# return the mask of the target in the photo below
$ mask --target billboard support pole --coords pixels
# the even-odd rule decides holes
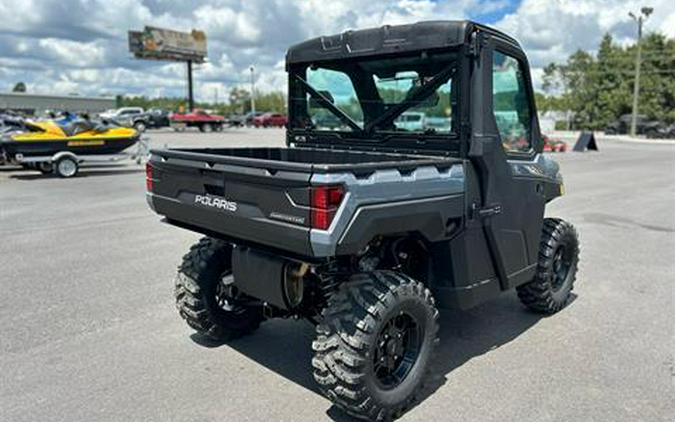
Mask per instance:
[[[194,108],[193,86],[192,69],[192,61],[188,59],[187,64],[187,68],[188,90],[188,109],[191,113],[192,112]]]

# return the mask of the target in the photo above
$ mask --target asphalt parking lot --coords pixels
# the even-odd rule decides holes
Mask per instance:
[[[174,274],[181,257],[199,235],[161,224],[145,203],[143,167],[131,164],[83,169],[80,176],[69,181],[12,168],[0,169],[0,421],[179,421],[184,422],[277,421],[351,421],[318,393],[309,370],[313,327],[302,321],[277,320],[266,323],[253,335],[223,346],[205,345],[175,313],[172,296]],[[545,319],[526,311],[512,293],[467,312],[444,312],[433,393],[400,420],[406,421],[666,421],[675,414],[673,286],[675,282],[675,145],[599,141],[600,152],[559,154],[568,194],[550,205],[546,213],[573,221],[580,234],[582,249],[575,300],[559,314]],[[157,132],[150,134],[152,145],[234,146],[282,144],[282,130],[243,130],[209,134]]]

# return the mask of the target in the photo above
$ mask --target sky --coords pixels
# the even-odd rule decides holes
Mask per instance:
[[[127,30],[141,30],[146,25],[182,30],[200,29],[206,31],[208,42],[208,62],[195,68],[195,95],[199,101],[226,101],[228,91],[235,86],[246,86],[251,64],[256,68],[256,89],[267,91],[285,89],[286,80],[283,63],[286,47],[307,38],[338,33],[351,29],[442,19],[470,19],[501,29],[519,40],[529,58],[536,89],[541,85],[542,68],[552,62],[560,62],[578,49],[595,50],[604,32],[609,32],[619,44],[634,42],[637,26],[628,16],[629,11],[637,11],[643,6],[654,6],[655,12],[645,23],[645,32],[658,31],[675,38],[675,0],[388,0],[113,0],[0,0],[0,91],[10,91],[19,80],[25,83],[29,92],[46,94],[184,96],[186,89],[185,64],[135,60],[128,51]]]

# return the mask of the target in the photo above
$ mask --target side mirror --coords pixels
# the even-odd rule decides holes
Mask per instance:
[[[317,92],[324,97],[332,104],[334,104],[334,99],[330,91],[324,90],[317,91]],[[311,108],[323,108],[323,107],[319,101],[314,97],[310,97],[309,106]]]

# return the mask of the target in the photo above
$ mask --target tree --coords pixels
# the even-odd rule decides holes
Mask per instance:
[[[242,113],[242,114],[247,111],[250,111],[250,95],[249,91],[239,87],[233,87],[229,93],[229,102],[235,112]]]
[[[26,91],[26,84],[23,82],[19,82],[17,83],[16,83],[12,91],[13,92],[18,92],[25,93]]]
[[[262,94],[256,91],[256,109],[260,111],[278,112],[282,113],[285,112],[286,106],[286,97],[285,93],[280,91],[276,92],[271,92]]]
[[[611,35],[607,34],[602,39],[596,55],[580,50],[571,55],[564,63],[552,63],[544,68],[543,88],[546,95],[537,97],[537,102],[543,110],[571,110],[575,115],[575,127],[582,129],[602,129],[621,115],[630,113],[633,86],[635,75],[634,63],[637,45],[622,47],[614,43]],[[640,114],[646,114],[648,118],[669,122],[675,121],[675,40],[667,39],[663,34],[650,34],[642,39],[643,57],[639,103]]]
[[[597,105],[598,110],[597,119],[597,127],[604,128],[617,117],[627,112],[629,106],[628,101],[631,97],[632,93],[632,89],[628,82],[630,78],[625,76],[631,73],[633,63],[619,47],[613,44],[613,39],[609,34],[605,34],[598,49],[596,70],[599,77],[597,81],[598,86]]]

